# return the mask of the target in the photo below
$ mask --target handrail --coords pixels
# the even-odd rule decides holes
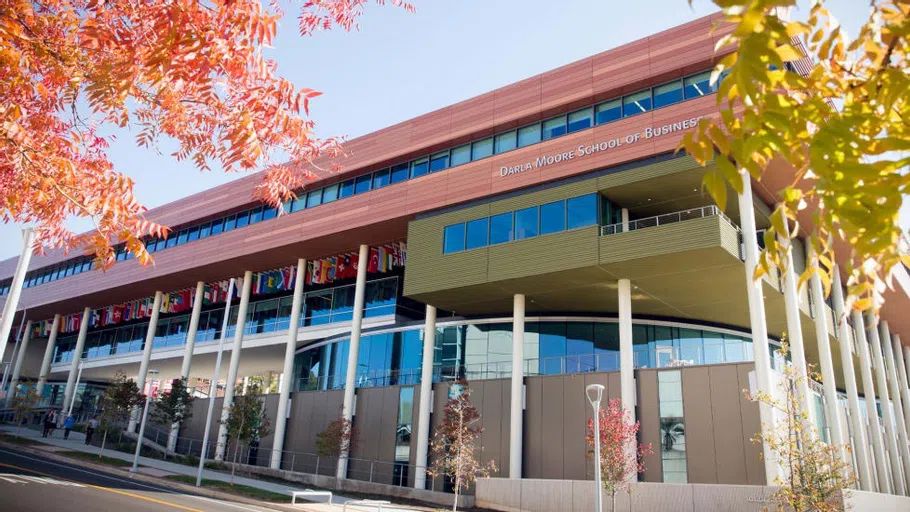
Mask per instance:
[[[610,235],[627,231],[631,231],[668,224],[671,224],[693,219],[715,216],[721,216],[728,220],[730,219],[715,205],[709,205],[700,207],[629,221],[627,230],[623,229],[624,223],[617,223],[601,226],[601,236]]]

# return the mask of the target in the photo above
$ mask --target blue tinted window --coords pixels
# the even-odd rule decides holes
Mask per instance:
[[[306,208],[309,208],[317,206],[321,204],[322,190],[319,189],[311,191],[307,194],[306,203]]]
[[[354,180],[349,180],[342,183],[340,187],[339,194],[339,198],[343,198],[351,196],[354,194]]]
[[[291,212],[296,212],[302,210],[306,208],[306,201],[307,195],[305,192],[301,192],[298,196],[293,202],[291,206]]]
[[[683,95],[682,85],[680,80],[677,80],[654,87],[653,94],[654,108],[658,108],[682,101]]]
[[[408,178],[408,164],[406,163],[404,164],[400,164],[392,167],[391,172],[390,181],[392,184],[407,180]]]
[[[429,170],[428,158],[424,157],[425,158],[418,159],[411,162],[410,167],[410,178],[416,178],[427,174]]]
[[[495,153],[497,154],[509,151],[515,149],[517,146],[517,131],[513,130],[496,136],[494,146]]]
[[[570,133],[591,127],[593,124],[593,108],[587,108],[582,110],[571,113],[568,116],[568,133]]]
[[[452,149],[451,153],[450,162],[450,166],[455,166],[463,164],[469,162],[471,159],[471,148],[470,144],[466,144]]]
[[[449,151],[438,153],[431,156],[430,162],[430,171],[431,173],[440,171],[445,169],[448,167]]]
[[[249,224],[249,211],[237,214],[236,223],[236,228],[240,228],[245,226]]]
[[[251,210],[249,223],[252,224],[257,223],[262,220],[262,208],[258,208],[252,211]]]
[[[542,139],[546,140],[564,135],[566,132],[566,116],[560,116],[555,118],[544,121],[542,127]]]
[[[540,125],[539,123],[521,128],[518,131],[518,147],[523,147],[537,143],[541,140]]]
[[[356,178],[354,190],[354,194],[359,194],[370,190],[372,177],[370,174],[369,174]]]
[[[200,239],[205,238],[211,235],[212,233],[212,227],[210,223],[205,223],[200,227],[199,236]]]
[[[373,181],[372,188],[375,189],[381,188],[389,184],[390,174],[388,169],[385,169],[378,171],[373,174]]]
[[[486,246],[488,243],[489,219],[486,217],[480,219],[474,220],[466,223],[466,238],[465,249],[473,249]]]
[[[189,242],[197,240],[199,237],[199,228],[197,227],[193,227],[188,230],[187,241]],[[125,255],[124,258],[125,260]]]
[[[262,221],[269,220],[276,217],[278,212],[279,211],[275,208],[269,207],[264,209],[262,215]]]
[[[443,250],[444,254],[462,251],[465,249],[465,223],[460,223],[445,227],[444,232],[444,246]]]
[[[171,233],[168,238],[166,242],[166,248],[171,248],[177,245],[177,236],[172,233]]]
[[[235,229],[237,223],[236,216],[232,215],[225,218],[224,226],[223,230],[226,232]]]
[[[188,232],[187,230],[182,230],[178,233],[177,238],[177,245],[182,245],[186,243],[187,242]]]
[[[558,201],[540,206],[540,234],[546,234],[564,231],[566,223],[565,216],[565,201]]]
[[[472,148],[472,160],[476,160],[488,157],[493,154],[493,138],[491,137],[473,143]]]
[[[651,102],[651,90],[647,90],[626,96],[623,99],[623,109],[624,117],[627,117],[635,115],[648,111],[652,109]]]
[[[710,84],[711,71],[708,72],[700,73],[684,79],[684,90],[685,98],[692,98],[706,95],[716,91],[716,87],[712,87]]]
[[[515,239],[518,240],[526,238],[534,237],[538,235],[538,208],[537,206],[520,210],[515,212]]]
[[[513,238],[513,216],[512,212],[508,212],[490,217],[490,231],[489,242],[491,245],[511,241]]]
[[[219,234],[223,231],[224,221],[222,218],[212,222],[211,233],[213,235]]]
[[[622,111],[621,100],[617,99],[600,104],[596,106],[596,124],[602,124],[613,121],[622,117]]]
[[[593,225],[597,223],[597,194],[590,194],[588,195],[572,198],[567,200],[567,228],[572,229],[585,226]]]
[[[323,196],[322,200],[324,204],[329,203],[334,201],[338,198],[339,188],[339,184],[336,184],[325,187],[323,190]]]

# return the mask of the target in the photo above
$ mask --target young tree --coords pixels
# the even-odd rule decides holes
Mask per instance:
[[[466,380],[460,380],[452,385],[451,396],[445,407],[443,421],[436,429],[430,444],[432,462],[427,471],[428,475],[448,477],[453,483],[454,491],[453,512],[457,510],[458,495],[467,488],[479,477],[487,477],[491,471],[496,471],[495,462],[491,460],[486,466],[478,462],[476,441],[484,429],[476,424],[480,421],[480,415],[470,400],[471,390]]]
[[[758,180],[773,165],[785,164],[795,169],[794,181],[779,194],[782,200],[773,216],[758,274],[768,271],[777,262],[777,235],[785,236],[784,223],[805,208],[816,207],[810,239],[823,270],[817,271],[809,266],[803,279],[818,271],[826,289],[830,287],[834,240],[849,242],[852,252],[847,281],[856,310],[877,309],[883,300],[881,282],[887,281],[891,269],[902,261],[910,266],[910,257],[900,252],[902,232],[897,222],[899,209],[910,190],[910,175],[903,171],[910,165],[910,95],[908,5],[904,0],[879,0],[870,2],[870,14],[855,38],[849,38],[821,0],[813,0],[807,21],[788,21],[784,17],[795,3],[791,0],[713,0],[725,12],[720,24],[725,34],[717,43],[719,53],[731,52],[719,62],[712,76],[712,83],[718,83],[717,103],[720,108],[720,119],[703,118],[694,132],[685,135],[681,144],[701,165],[716,164],[704,177],[704,185],[721,208],[725,206],[727,182],[738,192],[744,187],[739,170]]]
[[[338,417],[330,422],[324,431],[317,434],[316,439],[316,452],[319,457],[332,457],[337,458],[344,454],[348,454],[358,445],[357,430],[350,421],[342,417]]]
[[[3,222],[36,223],[40,246],[76,247],[95,254],[103,266],[116,261],[112,243],[123,242],[143,265],[152,260],[140,237],[166,235],[167,229],[142,217],[145,209],[133,195],[133,180],[114,169],[107,150],[110,138],[100,133],[114,127],[132,129],[139,147],[156,148],[162,136],[177,145],[173,156],[204,170],[214,165],[228,172],[266,168],[263,179],[254,196],[276,206],[289,197],[317,170],[334,169],[333,158],[341,154],[339,140],[316,138],[314,121],[309,118],[309,102],[322,93],[297,86],[277,75],[277,63],[264,57],[264,50],[274,43],[279,21],[284,14],[276,3],[257,0],[215,1],[137,2],[126,0],[10,0],[0,5],[0,56],[5,74],[0,84],[0,213]],[[319,0],[301,2],[297,27],[303,37],[336,26],[353,30],[367,0]],[[97,231],[77,237],[65,227],[64,221],[73,216],[92,219]],[[412,12],[414,8],[402,0],[390,1]],[[275,155],[289,162],[277,164],[270,159]]]
[[[103,431],[102,441],[99,452],[99,460],[102,456],[108,433],[115,425],[120,425],[126,421],[131,411],[143,403],[145,397],[139,390],[135,381],[127,378],[123,372],[118,371],[110,385],[106,388],[102,398],[102,410],[100,427]]]
[[[248,445],[252,441],[257,441],[271,433],[270,422],[267,416],[259,385],[253,385],[248,388],[246,395],[241,395],[238,388],[226,422],[227,438],[234,439],[235,449],[232,465],[231,478],[231,485],[233,485],[233,480],[236,467],[238,453],[241,443],[245,441]]]
[[[24,392],[16,393],[10,403],[10,407],[13,411],[16,424],[16,437],[19,437],[19,433],[22,423],[30,419],[33,414],[40,397],[34,387],[30,387]]]
[[[170,390],[165,392],[160,392],[154,400],[154,405],[150,412],[154,420],[164,425],[170,426],[174,438],[176,438],[175,430],[178,429],[180,424],[191,417],[192,413],[191,407],[194,398],[190,390],[187,388],[185,379],[179,378],[172,381]],[[166,455],[170,452],[171,439],[169,438],[166,448]]]
[[[621,399],[609,400],[606,408],[599,408],[599,420],[601,481],[603,488],[610,496],[612,504],[611,510],[616,510],[616,493],[622,490],[628,490],[634,477],[645,470],[643,459],[653,453],[651,445],[640,444],[636,438],[641,424],[631,421],[628,413],[622,406]],[[595,456],[595,429],[594,418],[590,418],[587,424],[586,441],[589,447],[588,456],[593,460]]]

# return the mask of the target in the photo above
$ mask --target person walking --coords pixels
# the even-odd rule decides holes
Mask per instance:
[[[86,427],[85,436],[85,444],[90,445],[94,433],[98,426],[97,416],[94,416],[88,423]]]
[[[68,440],[69,435],[76,422],[73,414],[69,414],[64,421],[63,425],[64,431],[64,440]]]
[[[52,409],[46,413],[44,417],[42,437],[46,438],[52,435],[53,431],[56,426],[56,411]]]

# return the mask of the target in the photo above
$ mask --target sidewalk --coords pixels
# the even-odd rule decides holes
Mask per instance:
[[[26,428],[21,428],[19,433],[20,437],[39,441],[51,446],[33,446],[37,448],[53,452],[65,450],[82,452],[97,455],[98,447],[84,444],[85,435],[76,431],[71,432],[68,440],[63,440],[63,430],[56,430],[52,437],[42,438],[40,431]],[[139,473],[157,477],[172,475],[188,475],[196,477],[198,468],[152,458],[139,456]],[[240,476],[234,476],[234,483],[282,494],[289,495],[293,491],[306,490],[305,486],[291,486]],[[333,494],[332,505],[324,503],[297,502],[301,509],[314,512],[331,512],[343,510],[342,504],[356,499]],[[231,479],[229,474],[206,469],[203,474],[203,479],[229,482]],[[133,462],[133,455],[106,448],[103,456]],[[413,512],[420,509],[409,507],[383,506],[383,512]],[[358,505],[350,505],[347,510],[368,511],[376,511],[377,507]],[[10,425],[0,425],[0,430],[11,434],[15,433],[15,427]],[[325,502],[323,498],[316,498],[316,500]]]

